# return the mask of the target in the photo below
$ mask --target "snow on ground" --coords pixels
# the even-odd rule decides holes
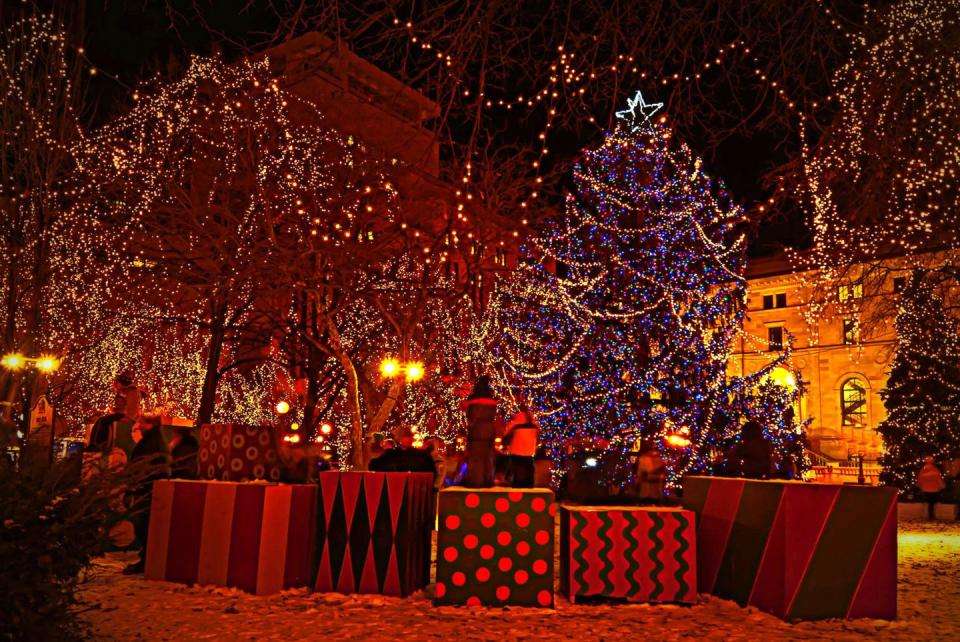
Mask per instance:
[[[572,605],[558,595],[556,609],[432,607],[432,587],[405,600],[378,596],[349,596],[337,594],[308,594],[304,589],[261,598],[231,589],[186,586],[121,575],[120,571],[132,556],[118,553],[102,559],[80,593],[84,605],[89,608],[83,615],[97,640],[228,640],[235,642],[262,640],[348,639],[353,640],[425,639],[440,636],[450,640],[624,640],[641,638],[659,640],[697,639],[744,640],[857,640],[869,637],[886,640],[960,639],[960,524],[901,522],[899,538],[899,619],[892,622],[874,620],[805,622],[791,625],[751,608],[743,609],[732,602],[704,595],[696,606],[625,604]]]

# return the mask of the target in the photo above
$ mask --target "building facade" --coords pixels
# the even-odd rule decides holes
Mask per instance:
[[[793,347],[789,360],[770,375],[784,385],[801,387],[798,416],[810,420],[807,432],[810,450],[833,462],[854,460],[861,456],[868,461],[876,461],[882,452],[882,443],[876,428],[887,416],[880,393],[885,386],[895,347],[894,319],[897,293],[904,281],[892,271],[865,293],[863,284],[858,282],[840,283],[828,288],[815,285],[814,274],[794,271],[783,257],[753,261],[748,271],[747,311],[743,336],[730,364],[731,371],[737,374],[750,374],[770,364],[792,338]],[[866,306],[873,310],[868,332],[860,332]]]

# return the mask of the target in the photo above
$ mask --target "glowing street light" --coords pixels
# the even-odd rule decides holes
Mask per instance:
[[[323,423],[320,427],[320,432],[324,435],[330,435],[333,429],[332,425],[328,423]]]
[[[380,369],[382,374],[386,377],[393,377],[400,371],[401,367],[399,363],[394,359],[385,359],[381,364]]]
[[[59,360],[51,356],[43,355],[35,361],[35,365],[40,372],[49,373],[55,372],[59,367]]]
[[[390,358],[385,358],[380,365],[380,372],[384,377],[391,378],[401,373],[403,373],[408,381],[413,382],[423,378],[425,371],[423,364],[416,362],[411,362],[404,364],[399,363],[396,359]]]
[[[283,415],[289,412],[290,406],[288,402],[281,400],[275,405],[275,410],[278,414]]]
[[[424,376],[424,370],[422,364],[416,363],[411,363],[406,365],[406,376],[409,381],[416,381],[420,379]]]
[[[16,370],[26,365],[26,360],[22,355],[15,353],[6,354],[2,359],[2,365],[8,369],[12,370]]]
[[[17,370],[32,364],[38,370],[46,374],[54,373],[60,367],[60,360],[54,356],[48,355],[42,355],[36,358],[29,358],[17,353],[9,353],[0,360],[3,366],[10,370]]]

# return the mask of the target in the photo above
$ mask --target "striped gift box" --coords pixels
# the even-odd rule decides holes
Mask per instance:
[[[432,473],[323,472],[318,475],[320,496],[316,537],[318,566],[315,587],[316,592],[372,593],[403,597],[423,588],[429,583],[432,532],[434,516]]]
[[[316,486],[176,480],[162,480],[154,483],[147,551],[145,578],[182,583],[234,587],[256,594],[269,594],[288,588],[309,586],[311,573],[311,551],[317,499]]]
[[[896,575],[897,551],[896,496],[895,488],[702,477],[686,477],[683,482],[683,505],[698,514],[698,579],[700,590],[756,607],[787,620],[866,617],[889,619],[896,618]]]
[[[560,590],[573,603],[577,597],[596,596],[653,602],[695,602],[697,594],[695,518],[693,512],[672,508],[613,507],[569,507],[561,507],[560,554]]]

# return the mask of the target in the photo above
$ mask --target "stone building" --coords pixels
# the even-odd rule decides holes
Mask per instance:
[[[882,452],[882,442],[876,428],[887,415],[879,392],[884,388],[894,349],[895,336],[893,326],[896,306],[891,304],[906,278],[887,270],[884,277],[865,292],[863,282],[840,283],[830,288],[815,287],[813,274],[794,271],[784,257],[754,260],[747,271],[748,289],[744,334],[730,363],[730,370],[737,374],[754,372],[771,362],[792,335],[793,349],[790,362],[776,369],[771,376],[787,386],[803,386],[798,411],[800,417],[812,419],[807,431],[811,451],[823,457],[820,463],[851,461],[862,455],[866,461],[875,461]],[[866,307],[887,313],[872,315],[869,333],[861,333],[861,321]]]

